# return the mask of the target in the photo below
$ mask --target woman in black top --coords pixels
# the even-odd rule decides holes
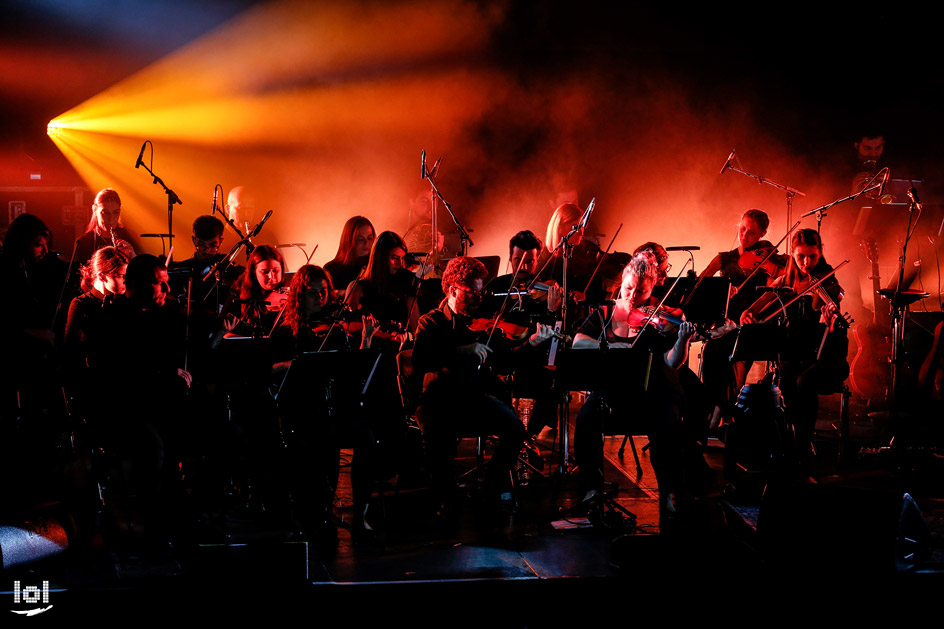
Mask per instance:
[[[842,297],[842,290],[834,274],[825,279],[810,295],[802,297],[787,309],[787,343],[781,355],[780,366],[781,374],[780,385],[786,408],[788,421],[794,426],[800,463],[804,465],[808,462],[818,408],[818,395],[838,391],[849,374],[849,367],[847,362],[848,340],[845,320],[839,315],[838,305]],[[820,278],[834,270],[823,257],[823,243],[819,233],[812,229],[804,229],[796,232],[792,239],[792,255],[783,275],[772,281],[771,286],[791,288],[795,294],[801,294]],[[774,293],[766,293],[741,315],[741,324],[754,323],[779,307]],[[825,329],[809,325],[817,323],[825,324]],[[820,347],[818,359],[815,350]]]
[[[575,430],[575,453],[580,469],[581,486],[589,493],[601,490],[603,481],[603,444],[604,424],[610,417],[622,423],[631,418],[645,422],[650,441],[651,460],[660,489],[660,512],[674,512],[673,493],[679,490],[682,463],[681,410],[683,399],[676,371],[687,359],[690,340],[694,333],[693,325],[685,321],[679,326],[677,334],[664,335],[651,329],[639,329],[645,318],[638,309],[647,303],[657,279],[657,261],[649,251],[634,256],[623,271],[620,296],[609,315],[600,309],[591,313],[574,339],[574,349],[599,349],[604,339],[610,350],[626,349],[642,334],[633,347],[639,360],[646,361],[652,355],[647,388],[643,392],[643,382],[623,382],[610,386],[601,383],[600,389],[592,394],[578,415]],[[626,390],[637,392],[628,398]]]
[[[406,246],[400,236],[390,231],[384,231],[375,241],[367,267],[356,282],[348,286],[348,304],[356,310],[361,308],[375,318],[381,327],[374,333],[374,340],[382,340],[377,346],[383,350],[389,349],[398,350],[408,337],[408,333],[413,331],[419,316],[412,307],[415,300],[415,276],[405,269]]]
[[[109,187],[98,192],[92,205],[92,216],[85,233],[76,241],[75,258],[75,263],[80,264],[90,259],[92,254],[99,249],[106,246],[113,246],[121,250],[129,260],[135,256],[135,245],[134,240],[121,221],[121,201],[117,192]]]
[[[338,298],[342,300],[350,283],[354,281],[368,262],[370,253],[375,239],[375,230],[368,218],[361,216],[355,216],[348,219],[343,228],[337,252],[334,258],[323,266],[330,275],[339,293]]]
[[[727,317],[735,322],[756,297],[756,288],[765,285],[772,278],[766,271],[758,270],[745,285],[746,278],[774,245],[764,239],[770,222],[767,214],[759,209],[750,209],[743,213],[738,225],[738,247],[730,251],[722,252],[715,256],[700,276],[710,277],[716,274],[731,280],[732,290],[744,285],[729,301]],[[731,362],[729,358],[732,353],[737,334],[728,334],[709,341],[704,347],[702,372],[705,385],[713,399],[714,406],[709,426],[714,429],[721,423],[723,418],[730,418],[740,390],[744,385],[751,364],[746,362]],[[776,269],[774,276],[780,274],[786,261],[784,256],[775,253],[770,259],[776,263],[765,265],[768,269]]]
[[[285,266],[284,259],[277,249],[266,244],[255,247],[249,258],[246,270],[233,286],[233,294],[224,310],[224,314],[233,314],[239,317],[232,334],[247,336],[253,334],[264,336],[269,335],[285,299]]]

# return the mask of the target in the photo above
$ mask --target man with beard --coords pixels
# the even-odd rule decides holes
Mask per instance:
[[[442,276],[442,286],[446,296],[440,307],[420,318],[412,357],[415,374],[424,378],[424,389],[418,414],[424,433],[433,488],[444,507],[444,515],[454,515],[458,506],[453,468],[457,436],[461,430],[472,430],[484,435],[498,435],[499,443],[489,463],[485,483],[485,498],[492,504],[509,499],[507,480],[526,435],[524,427],[510,406],[507,394],[502,391],[497,377],[488,372],[488,362],[507,351],[497,351],[485,343],[482,333],[471,330],[472,316],[482,302],[483,282],[488,272],[482,263],[470,257],[459,257],[450,261]],[[530,352],[551,336],[551,329],[539,323],[536,330],[525,342],[506,348],[516,353]]]

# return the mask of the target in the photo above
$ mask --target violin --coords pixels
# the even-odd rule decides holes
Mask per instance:
[[[649,325],[662,334],[672,333],[684,320],[679,309],[653,306],[642,306],[631,310],[627,321],[631,329],[641,329],[648,319]],[[702,340],[708,338],[708,332],[696,324],[696,335]]]
[[[775,246],[771,245],[769,246],[761,246],[745,252],[739,257],[738,264],[742,271],[746,274],[763,272],[771,278],[777,277],[784,272],[788,260],[787,256],[779,254]]]
[[[531,331],[528,325],[517,324],[504,319],[498,319],[497,324],[493,318],[474,318],[469,326],[471,331],[487,334],[487,338],[492,338],[496,336],[507,342],[522,342],[529,338]],[[552,332],[552,336],[566,343],[571,343],[573,339],[567,335],[556,332]],[[482,343],[488,344],[486,340]]]
[[[270,292],[264,299],[266,306],[266,310],[271,312],[273,311],[277,312],[282,310],[288,298],[289,290],[289,286],[284,286]]]
[[[491,318],[474,318],[469,326],[470,331],[487,333],[490,338],[497,334],[500,338],[509,341],[523,341],[528,335],[529,329],[527,325],[516,324],[500,318],[497,322]]]
[[[798,282],[794,290],[796,295],[784,304],[777,303],[778,308],[764,318],[760,316],[773,305],[776,298],[773,293],[768,293],[757,300],[745,313],[750,315],[761,323],[765,323],[793,304],[802,297],[808,294],[813,294],[813,305],[816,310],[823,305],[832,305],[836,311],[836,318],[833,324],[843,327],[848,327],[852,321],[848,314],[840,313],[837,301],[842,297],[841,289],[834,279],[835,273],[850,261],[845,260],[827,273],[821,276],[809,275]],[[823,283],[830,279],[829,286],[833,287],[837,294],[835,298],[830,294]]]
[[[812,274],[797,284],[797,294],[809,294],[813,296],[812,307],[818,311],[822,306],[832,306],[835,310],[836,317],[834,321],[835,326],[842,328],[848,328],[852,322],[850,315],[847,313],[842,313],[839,308],[839,301],[843,295],[838,283],[833,282],[830,286],[836,290],[837,294],[835,298],[829,293],[827,286],[823,283],[828,277],[820,278]]]

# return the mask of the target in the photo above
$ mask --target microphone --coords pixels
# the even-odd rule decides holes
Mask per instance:
[[[143,163],[143,155],[147,144],[146,140],[142,145],[142,146],[135,165],[135,169],[138,169]]]
[[[755,288],[756,292],[765,293],[790,294],[795,292],[792,288],[786,287],[760,286]]]
[[[736,151],[732,150],[728,157],[719,174],[723,175],[725,171],[729,168],[731,161],[735,156]]]
[[[421,153],[421,180],[425,180],[427,178],[426,157],[426,153],[424,148]]]
[[[696,251],[700,250],[700,246],[674,246],[672,247],[666,247],[665,250],[668,251]]]
[[[215,213],[217,207],[218,197],[218,193],[219,187],[214,185],[212,204],[211,209],[211,214]]]
[[[254,228],[252,232],[247,238],[251,238],[257,236],[261,230],[266,221],[270,218],[274,211],[269,210],[265,215],[258,225]]]
[[[583,229],[587,226],[591,214],[595,205],[595,197],[593,197],[588,205],[581,218],[578,224],[574,227],[577,229]]]
[[[443,158],[441,155],[436,161],[433,166],[432,170],[429,175],[431,179],[437,176],[439,168]]]

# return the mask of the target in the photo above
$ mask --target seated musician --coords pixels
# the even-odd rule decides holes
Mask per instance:
[[[491,281],[487,288],[489,296],[484,306],[484,312],[493,316],[501,310],[503,318],[525,326],[538,322],[552,326],[561,308],[561,288],[552,280],[547,283],[535,282],[542,245],[541,241],[528,229],[514,234],[509,243],[509,262],[513,272],[498,277]],[[532,359],[518,366],[515,372],[515,390],[523,397],[532,397],[535,401],[528,427],[528,434],[535,437],[546,426],[553,426],[555,422],[554,413],[556,406],[550,394],[553,378],[544,368],[548,360],[546,352],[535,352]],[[507,295],[511,292],[526,293],[515,295]]]
[[[627,398],[625,390],[642,390],[643,382],[623,382],[616,388],[604,387],[594,392],[578,414],[575,429],[575,454],[580,470],[580,485],[589,496],[603,488],[603,435],[606,423],[610,417],[620,422],[634,420],[643,422],[649,435],[651,459],[660,490],[660,513],[675,512],[673,493],[680,491],[685,451],[681,426],[681,410],[684,401],[676,369],[685,363],[694,327],[689,322],[681,322],[675,335],[663,336],[653,330],[640,330],[646,318],[638,309],[648,303],[658,275],[656,258],[648,251],[635,255],[624,269],[620,295],[609,317],[600,308],[586,319],[574,341],[574,349],[598,349],[604,340],[610,349],[627,349],[637,336],[642,335],[632,349],[640,358],[647,360],[650,352],[653,358],[646,392]]]
[[[192,223],[192,240],[194,247],[194,256],[188,259],[172,263],[169,269],[173,282],[174,293],[182,303],[186,301],[187,280],[192,277],[193,283],[190,292],[192,302],[204,302],[212,306],[215,313],[219,313],[219,307],[229,294],[230,288],[244,271],[243,267],[234,264],[227,267],[219,280],[212,277],[204,283],[203,279],[213,266],[226,256],[218,252],[224,240],[224,224],[217,218],[210,215],[201,215]]]
[[[787,257],[774,253],[762,269],[758,269],[745,285],[746,280],[773,247],[769,241],[763,239],[769,226],[769,219],[765,212],[758,209],[750,209],[743,213],[738,225],[738,248],[717,254],[699,276],[710,277],[717,274],[732,281],[732,291],[742,288],[731,296],[728,308],[728,318],[738,322],[742,312],[756,299],[756,289],[782,273]],[[725,418],[730,419],[739,393],[745,382],[751,363],[739,362],[732,363],[729,358],[733,350],[736,335],[730,334],[706,344],[703,353],[703,371],[704,383],[713,400],[713,409],[710,422],[711,428],[717,428]]]
[[[356,535],[369,529],[365,517],[370,491],[371,455],[375,441],[369,422],[363,417],[351,417],[350,410],[354,406],[343,392],[332,388],[332,411],[328,410],[324,395],[304,395],[296,404],[280,405],[283,427],[287,429],[290,460],[292,466],[296,514],[308,533],[328,526],[339,475],[339,451],[343,437],[354,445],[355,451],[351,472],[355,514],[354,523]],[[334,291],[330,275],[322,267],[304,264],[295,274],[290,285],[282,322],[275,334],[276,356],[283,360],[272,366],[277,381],[291,367],[292,359],[304,352],[332,351],[353,348],[344,325],[337,317],[340,308],[333,298]],[[373,325],[372,317],[364,316],[360,348],[369,348]],[[323,387],[325,383],[306,380],[306,387]]]
[[[95,251],[88,263],[81,267],[81,287],[85,292],[72,300],[69,308],[64,337],[64,367],[65,375],[70,385],[70,393],[85,389],[83,379],[87,376],[87,355],[89,348],[101,334],[102,313],[106,300],[112,296],[125,294],[125,284],[126,272],[129,260],[121,250],[108,246]]]
[[[508,292],[515,288],[517,293],[525,289],[530,294],[523,296],[512,296],[512,308],[540,318],[545,322],[561,309],[561,296],[560,287],[555,282],[541,283],[534,281],[539,265],[542,243],[530,230],[523,230],[512,237],[509,243],[509,262],[512,272],[495,278],[489,284],[487,289],[490,294]],[[497,299],[500,305],[502,297]]]
[[[598,244],[584,237],[582,229],[569,241],[574,248],[572,257],[567,260],[568,290],[572,293],[577,293],[578,300],[586,298],[596,299],[604,297],[604,277],[599,273],[594,277],[594,271],[603,254]],[[543,254],[539,264],[544,270],[541,274],[542,279],[552,279],[563,285],[563,248],[558,248],[562,239],[579,221],[583,213],[580,207],[572,203],[565,203],[556,208],[548,224],[545,240],[547,251]],[[592,286],[587,287],[593,276]]]
[[[233,286],[230,300],[224,308],[224,314],[234,314],[238,319],[231,334],[245,336],[256,335],[265,336],[269,334],[283,304],[285,296],[283,290],[285,267],[284,260],[279,250],[267,245],[260,245],[255,248],[249,257],[246,270]]]
[[[225,396],[232,411],[227,424],[220,455],[229,458],[227,464],[233,466],[235,476],[246,478],[256,489],[252,499],[260,501],[268,509],[285,503],[280,474],[284,463],[282,438],[269,389],[272,373],[273,357],[267,344],[258,340],[272,335],[286,298],[284,258],[277,249],[268,245],[257,245],[249,256],[246,270],[233,286],[231,296],[224,309],[226,337],[254,337],[247,344],[235,340],[221,343],[210,358],[212,367],[207,371],[217,382],[217,394]]]
[[[95,394],[102,396],[90,424],[102,440],[106,450],[122,458],[131,472],[128,480],[141,503],[146,524],[165,525],[167,505],[160,502],[166,482],[174,472],[178,454],[193,427],[186,426],[185,393],[191,382],[190,372],[184,370],[185,319],[176,301],[168,295],[167,272],[162,260],[149,254],[142,254],[129,261],[126,272],[126,295],[106,304],[101,332],[89,357]]]
[[[304,265],[294,275],[288,290],[287,300],[281,324],[277,332],[282,335],[289,331],[292,337],[293,355],[301,352],[326,351],[351,348],[351,343],[346,330],[346,325],[337,316],[340,311],[339,305],[334,299],[334,288],[331,277],[325,269],[314,265]],[[361,349],[368,349],[374,329],[374,318],[365,314],[362,319],[363,334],[359,345]]]
[[[679,379],[685,395],[685,405],[682,410],[683,416],[689,420],[684,423],[686,430],[686,438],[704,443],[708,435],[708,417],[711,410],[710,397],[706,388],[696,373],[689,368],[686,363],[678,368]],[[673,319],[684,319],[684,311],[676,305],[680,305],[680,296],[675,294],[665,295],[672,287],[672,282],[667,282],[668,273],[672,266],[668,261],[669,254],[661,244],[650,241],[637,247],[633,252],[634,256],[647,251],[656,259],[656,280],[652,294],[644,306],[655,307],[662,303],[661,313]],[[727,321],[728,327],[716,326],[705,334],[710,339],[719,338],[735,327],[732,321]]]
[[[441,279],[446,298],[439,308],[423,316],[419,322],[412,359],[416,375],[424,378],[424,389],[417,415],[423,429],[433,488],[449,515],[458,506],[453,468],[457,434],[460,428],[471,429],[486,435],[498,435],[499,443],[489,463],[485,486],[486,498],[500,500],[508,482],[508,473],[513,467],[526,435],[524,427],[505,399],[499,399],[497,378],[479,369],[494,353],[481,334],[470,329],[473,314],[480,304],[487,271],[482,263],[470,257],[458,257],[449,262]],[[551,328],[538,323],[537,331],[515,348],[521,352],[530,351],[551,336]]]
[[[845,321],[838,312],[838,304],[842,296],[842,290],[835,276],[831,275],[822,282],[819,289],[797,300],[787,311],[787,349],[781,354],[780,385],[788,420],[795,428],[800,465],[808,464],[818,408],[818,395],[837,392],[849,374],[847,359],[848,343]],[[823,243],[818,232],[812,229],[803,229],[794,233],[792,240],[793,253],[784,274],[771,282],[771,286],[787,288],[800,295],[819,279],[833,270],[823,257]],[[765,293],[743,312],[740,319],[742,325],[761,321],[770,313],[776,314],[780,304],[775,293]],[[818,321],[826,326],[824,343],[823,332],[801,324]],[[819,348],[823,341],[818,360],[814,351],[796,352],[796,348]]]
[[[362,309],[374,317],[382,328],[374,332],[374,341],[380,340],[378,348],[397,350],[406,339],[411,328],[410,321],[419,317],[412,309],[415,277],[405,269],[406,246],[400,236],[390,231],[385,231],[375,240],[366,269],[357,280],[348,286],[348,305],[355,310]]]
[[[66,276],[67,264],[49,251],[52,241],[52,232],[39,217],[28,213],[19,215],[9,226],[3,238],[3,245],[0,249],[0,277],[7,297],[0,306],[0,336],[4,341],[5,353],[15,354],[19,351],[30,351],[40,346],[51,348],[55,341],[54,331],[50,329]]]
[[[361,216],[353,216],[347,220],[342,230],[338,249],[334,258],[325,264],[324,268],[330,275],[337,287],[339,299],[343,299],[349,284],[355,280],[368,263],[369,257],[375,238],[375,230],[368,218]]]
[[[18,216],[11,222],[3,238],[3,246],[0,250],[0,281],[3,287],[4,298],[0,304],[0,345],[3,349],[0,358],[0,416],[5,416],[8,410],[12,417],[25,408],[48,409],[51,401],[55,400],[54,374],[56,367],[54,348],[66,314],[57,312],[60,297],[72,298],[71,290],[63,293],[68,265],[49,251],[52,241],[52,232],[40,218],[32,214],[25,213]],[[52,329],[53,318],[57,318],[57,325]]]

